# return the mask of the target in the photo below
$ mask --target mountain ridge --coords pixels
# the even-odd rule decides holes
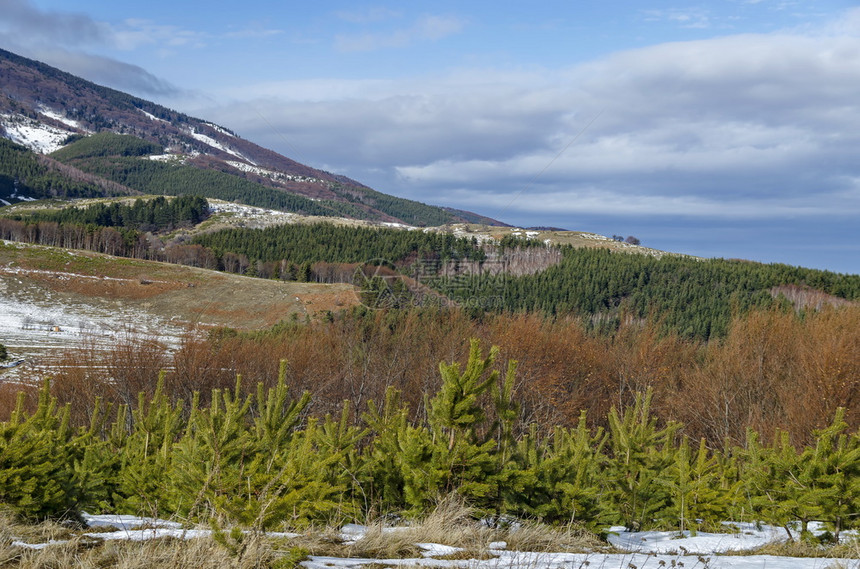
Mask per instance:
[[[40,154],[48,154],[80,138],[106,131],[129,135],[163,146],[166,154],[184,159],[187,164],[202,170],[214,170],[269,188],[313,200],[327,200],[351,205],[349,209],[335,208],[340,215],[347,211],[355,218],[415,225],[439,225],[450,222],[465,222],[479,219],[501,225],[507,224],[471,212],[435,206],[382,193],[348,177],[308,166],[236,135],[232,130],[126,93],[96,84],[46,64],[0,49],[0,135],[26,146]],[[11,194],[0,197],[10,201]]]

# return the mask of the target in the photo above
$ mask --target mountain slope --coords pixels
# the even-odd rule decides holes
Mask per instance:
[[[200,170],[216,171],[246,183],[284,194],[345,204],[331,209],[327,214],[415,225],[435,225],[466,220],[474,214],[441,208],[380,193],[351,179],[307,166],[241,138],[228,129],[107,87],[100,86],[42,63],[0,49],[0,135],[42,154],[48,154],[82,138],[106,131],[133,136],[159,147],[163,157],[174,157],[185,165]],[[87,163],[79,161],[76,168],[103,176]],[[165,187],[162,193],[172,193],[176,188]],[[11,202],[12,193],[0,197]],[[116,182],[126,185],[124,181],[106,176]],[[131,188],[144,191],[149,188]],[[269,200],[270,205],[279,200]]]

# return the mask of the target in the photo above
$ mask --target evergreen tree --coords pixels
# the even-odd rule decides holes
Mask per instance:
[[[73,435],[69,422],[69,408],[58,409],[56,400],[50,394],[47,380],[39,393],[39,400],[35,413],[28,415],[24,410],[24,394],[19,395],[16,408],[9,421],[0,424],[0,503],[6,504],[17,514],[25,518],[36,520],[65,515],[74,515],[77,511],[76,500],[78,496],[73,469],[71,465],[69,444]]]
[[[656,514],[666,505],[670,498],[665,479],[669,468],[675,460],[673,438],[681,426],[673,422],[662,428],[657,428],[657,419],[650,414],[652,394],[650,390],[645,395],[638,394],[634,405],[626,409],[621,416],[615,407],[609,412],[609,442],[611,454],[606,470],[607,492],[615,507],[622,523],[630,530],[651,526]]]

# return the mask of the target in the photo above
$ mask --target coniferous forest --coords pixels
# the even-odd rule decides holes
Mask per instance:
[[[104,511],[162,516],[267,529],[359,520],[382,514],[422,516],[444,496],[456,494],[489,519],[529,518],[552,524],[575,523],[594,530],[620,524],[632,529],[716,530],[724,520],[767,522],[797,537],[789,522],[824,523],[836,539],[860,523],[860,333],[860,276],[775,265],[559,247],[511,237],[490,245],[448,233],[315,224],[220,230],[166,245],[157,236],[204,221],[209,211],[205,197],[162,197],[0,218],[0,238],[204,266],[263,278],[352,282],[357,268],[372,258],[398,283],[419,282],[437,292],[381,309],[374,303],[253,332],[223,328],[189,332],[178,349],[170,350],[153,338],[128,338],[107,350],[89,346],[71,349],[46,369],[43,388],[0,384],[0,501],[21,517],[33,520]],[[518,258],[539,259],[537,267],[517,272],[502,270]],[[414,295],[410,283],[396,294]]]

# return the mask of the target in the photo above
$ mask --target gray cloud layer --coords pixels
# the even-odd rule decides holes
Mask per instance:
[[[123,30],[117,30],[84,14],[65,13],[42,11],[27,0],[0,0],[0,45],[25,56],[34,58],[95,82],[140,95],[151,96],[165,96],[178,94],[179,89],[138,66],[122,62],[115,59],[83,52],[79,50],[101,46],[120,47],[143,41],[150,31],[141,23]]]
[[[306,82],[285,82],[242,88],[259,94],[259,99],[211,110],[250,137],[278,144],[262,117],[311,160],[354,175],[371,173],[382,188],[421,197],[431,192],[441,201],[452,200],[462,205],[506,203],[523,188],[555,211],[636,212],[708,217],[785,217],[797,215],[860,216],[860,169],[855,158],[860,152],[860,38],[850,13],[838,34],[746,35],[663,45],[617,54],[602,60],[566,69],[515,73],[474,71],[409,81]],[[592,126],[571,144],[578,131],[598,115]]]

